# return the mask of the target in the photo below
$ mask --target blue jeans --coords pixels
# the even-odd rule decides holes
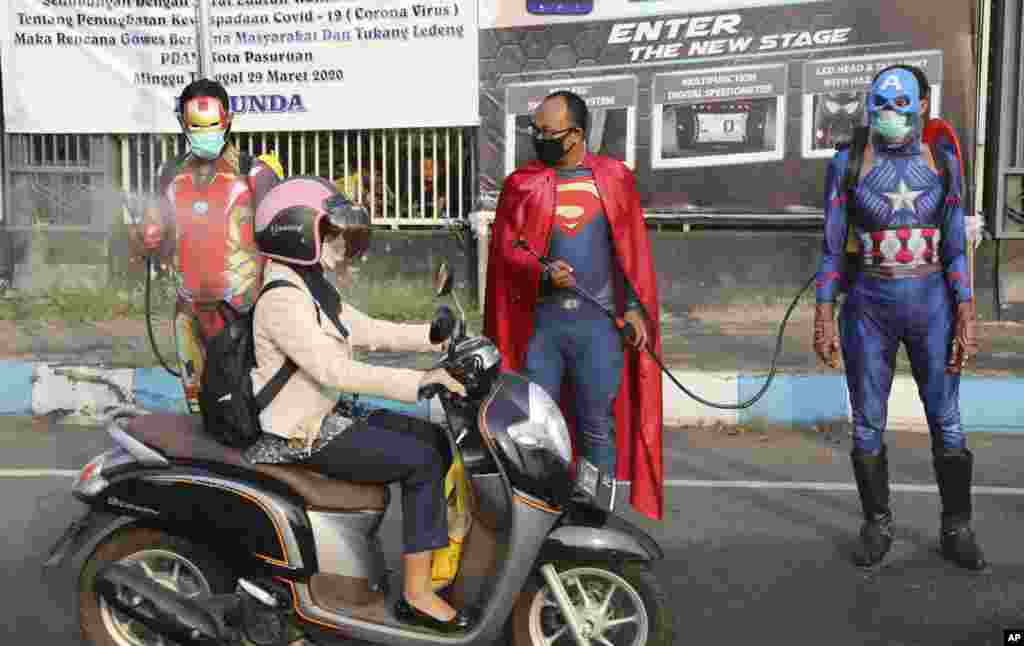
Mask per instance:
[[[574,315],[539,308],[533,335],[530,340],[526,360],[526,376],[543,388],[557,402],[560,398],[563,376],[571,375],[574,388],[576,423],[576,446],[579,454],[614,478],[616,461],[615,427],[613,406],[621,383],[625,357],[621,336],[609,319]]]

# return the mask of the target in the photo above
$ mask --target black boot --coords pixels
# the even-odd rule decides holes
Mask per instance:
[[[942,504],[940,536],[941,551],[945,558],[964,568],[972,570],[982,570],[987,566],[981,550],[976,541],[974,533],[970,526],[972,508],[971,503],[970,490],[972,477],[973,455],[967,448],[962,449],[947,449],[935,456],[933,463]]]
[[[879,455],[874,456],[868,455],[857,449],[850,454],[865,520],[860,531],[861,547],[853,559],[859,567],[871,567],[881,562],[892,546],[892,534],[891,527],[892,515],[889,505],[889,479],[886,449],[883,447]]]

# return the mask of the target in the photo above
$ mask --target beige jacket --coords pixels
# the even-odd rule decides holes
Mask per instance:
[[[378,366],[357,361],[352,356],[353,347],[394,351],[439,351],[440,347],[429,344],[429,324],[400,324],[371,318],[344,302],[339,318],[349,332],[349,339],[345,339],[326,315],[321,314],[321,323],[317,323],[316,305],[311,294],[300,276],[288,266],[269,260],[265,270],[264,284],[281,279],[294,283],[299,289],[283,287],[269,291],[259,301],[253,321],[255,355],[257,366],[252,372],[253,388],[258,393],[290,356],[299,368],[259,417],[264,432],[309,443],[317,438],[323,418],[333,409],[341,393],[361,394],[412,403],[416,402],[422,371]]]

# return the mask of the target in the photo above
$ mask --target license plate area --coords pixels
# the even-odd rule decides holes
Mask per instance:
[[[591,502],[595,506],[604,511],[610,512],[614,511],[616,492],[616,481],[613,474],[604,473],[597,467],[584,458],[580,457],[577,462],[577,474],[576,487],[578,491],[583,493]]]

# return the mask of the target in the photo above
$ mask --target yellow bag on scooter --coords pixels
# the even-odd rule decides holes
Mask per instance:
[[[432,583],[435,590],[441,589],[451,584],[457,574],[464,540],[468,534],[471,524],[471,517],[468,510],[468,486],[461,457],[456,451],[452,464],[445,480],[445,494],[447,506],[449,545],[433,551],[432,574]]]

